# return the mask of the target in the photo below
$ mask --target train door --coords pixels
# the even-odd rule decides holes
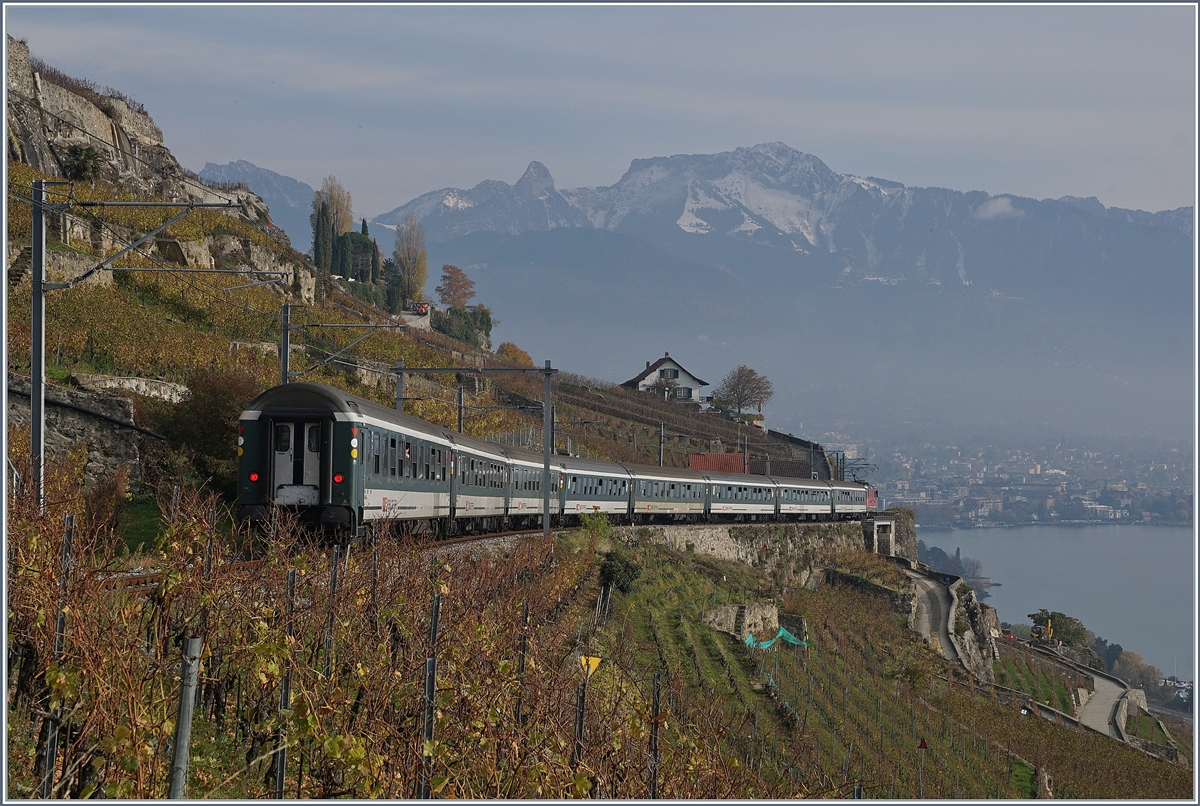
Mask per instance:
[[[273,440],[274,456],[275,503],[282,505],[318,505],[320,496],[321,440],[321,423],[299,423],[277,422],[274,428]]]

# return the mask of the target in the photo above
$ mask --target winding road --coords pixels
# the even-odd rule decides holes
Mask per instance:
[[[948,617],[952,603],[949,591],[946,586],[932,580],[914,571],[906,569],[906,574],[913,580],[918,596],[915,629],[948,659],[953,662],[959,662],[959,656],[951,640],[948,625]]]

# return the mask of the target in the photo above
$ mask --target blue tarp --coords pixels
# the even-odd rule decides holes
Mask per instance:
[[[745,640],[746,645],[752,649],[757,648],[765,649],[771,647],[776,641],[781,639],[792,644],[801,646],[808,647],[807,643],[797,638],[786,629],[781,626],[776,636],[771,640],[760,642],[756,641],[753,634],[749,634]]]

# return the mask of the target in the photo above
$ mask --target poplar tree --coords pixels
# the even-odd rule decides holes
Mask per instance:
[[[405,301],[420,299],[428,277],[427,258],[423,228],[414,215],[409,214],[396,230],[395,248],[393,252],[394,268],[394,276],[389,279],[389,284],[394,285],[401,307]],[[389,307],[393,298],[389,292]]]

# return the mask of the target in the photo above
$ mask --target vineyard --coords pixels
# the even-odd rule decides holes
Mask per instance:
[[[38,518],[30,500],[15,501],[10,538],[10,597],[9,786],[13,794],[32,794],[48,778],[56,796],[158,798],[166,795],[180,688],[180,639],[191,634],[203,637],[188,786],[188,796],[233,799],[270,796],[281,748],[286,750],[282,792],[288,797],[412,797],[420,778],[434,795],[461,797],[564,797],[598,788],[611,797],[644,794],[652,678],[618,642],[589,686],[585,750],[573,759],[580,636],[596,627],[595,541],[584,532],[550,542],[534,537],[490,553],[439,553],[387,539],[339,555],[308,543],[286,522],[272,535],[228,535],[215,528],[217,506],[194,495],[163,507],[168,526],[156,551],[138,560],[157,571],[153,588],[139,591],[113,580],[112,571],[121,565],[101,511],[77,494],[78,464],[53,466],[47,495],[54,503],[49,514]],[[662,796],[697,797],[709,793],[720,769],[727,795],[754,789],[755,774],[729,766],[703,726],[687,731],[668,717],[662,722],[659,769]],[[428,657],[437,657],[433,740],[423,740],[423,672]],[[75,515],[73,553],[62,596],[57,577],[63,518]],[[65,616],[61,651],[55,651],[55,611],[60,603]],[[439,599],[435,642],[429,643],[434,597]],[[61,752],[47,759],[53,725]]]
[[[660,797],[842,797],[859,789],[866,797],[1017,798],[1032,796],[1041,773],[1057,797],[1186,797],[1192,773],[1090,733],[1057,726],[1004,704],[930,653],[879,600],[855,585],[793,591],[783,598],[757,570],[644,543],[618,545],[602,523],[549,540],[532,536],[488,550],[432,549],[383,536],[374,544],[335,550],[309,542],[291,523],[264,534],[228,532],[219,503],[192,490],[162,501],[164,529],[154,547],[135,557],[120,556],[112,532],[123,489],[80,491],[81,453],[50,467],[47,515],[39,516],[28,494],[14,499],[9,522],[9,792],[31,796],[47,781],[55,796],[163,798],[169,784],[181,685],[181,645],[189,635],[202,638],[187,784],[188,797],[232,799],[270,797],[281,784],[285,797],[411,797],[421,785],[439,797],[645,797],[652,777]],[[705,610],[774,596],[806,645],[756,649],[703,625]],[[429,658],[436,658],[436,692],[427,724],[422,684]],[[137,585],[114,574],[130,565],[156,572]],[[599,576],[615,556],[627,572],[602,587]],[[69,563],[62,565],[65,516],[75,518]],[[580,655],[603,659],[584,689]],[[837,563],[870,576],[870,562],[844,556]],[[654,711],[654,673],[663,681],[660,717]],[[659,756],[651,774],[649,744],[654,726]]]
[[[828,797],[851,796],[857,786],[867,798],[1034,798],[1037,770],[1047,773],[1055,797],[1186,797],[1191,790],[1191,773],[1091,733],[1078,732],[1021,712],[1019,703],[1002,704],[989,686],[980,686],[924,647],[878,597],[862,593],[861,586],[825,586],[815,592],[795,591],[784,600],[783,616],[805,625],[808,647],[795,647],[778,641],[769,649],[752,649],[701,624],[704,610],[773,595],[765,580],[747,568],[654,547],[636,551],[644,573],[622,614],[635,621],[651,649],[642,653],[645,665],[660,665],[686,693],[682,705],[672,710],[685,722],[696,703],[725,702],[720,716],[707,709],[704,719],[720,723],[727,746],[764,778],[764,783],[792,795]],[[864,561],[845,557],[839,564],[862,568]]]
[[[1048,786],[1055,797],[1184,798],[1192,793],[1191,773],[1106,739],[1021,713],[1019,704],[975,683],[925,647],[869,588],[906,591],[907,579],[895,566],[859,552],[836,557],[837,579],[862,583],[783,591],[756,569],[611,536],[603,520],[552,538],[528,537],[476,550],[407,543],[382,532],[373,543],[332,549],[283,519],[266,532],[239,531],[212,488],[175,477],[166,462],[131,495],[128,472],[83,483],[84,445],[48,466],[45,513],[39,513],[28,488],[14,488],[8,513],[8,791],[16,796],[163,798],[171,791],[177,731],[185,721],[191,729],[185,792],[189,798],[409,798],[419,793],[458,798],[662,797],[667,798],[1027,798]],[[119,273],[113,283],[82,286],[47,298],[47,364],[51,381],[66,382],[77,372],[217,383],[241,377],[247,395],[278,382],[281,362],[267,346],[279,342],[283,292],[263,286],[231,289],[229,276]],[[687,453],[735,446],[745,427],[611,384],[563,375],[554,393],[562,430],[595,456],[656,463],[660,423],[667,429],[664,464],[686,465]],[[394,385],[378,366],[502,366],[498,359],[435,335],[387,329],[366,334],[343,363],[325,360],[365,332],[298,327],[292,341],[307,348],[300,375],[394,406]],[[707,610],[771,599],[805,644],[756,649],[703,623]],[[540,424],[540,416],[502,408],[505,391],[539,402],[541,379],[507,378],[467,393],[464,432],[477,437]],[[1012,648],[995,665],[998,684],[1068,711],[1079,680]],[[230,234],[278,252],[284,249],[251,225],[217,213],[198,213],[167,232],[185,241]],[[300,326],[384,321],[384,313],[332,287],[326,302],[292,314]],[[8,296],[10,370],[29,372],[30,298],[27,277]],[[406,412],[452,428],[458,414],[449,372],[404,402]],[[9,238],[28,238],[28,205],[10,194]],[[191,412],[140,401],[135,414],[168,423]],[[11,431],[9,460],[28,468],[28,433]],[[121,225],[144,232],[165,218],[141,210]],[[121,199],[117,191],[79,186],[80,198]],[[36,178],[27,168],[11,165],[16,184]],[[194,638],[201,644],[197,667],[184,657]],[[191,670],[198,669],[195,693],[181,702]],[[601,659],[587,678],[580,657]],[[792,449],[780,443],[767,448],[780,459]],[[148,257],[133,256],[127,266],[151,267]]]

